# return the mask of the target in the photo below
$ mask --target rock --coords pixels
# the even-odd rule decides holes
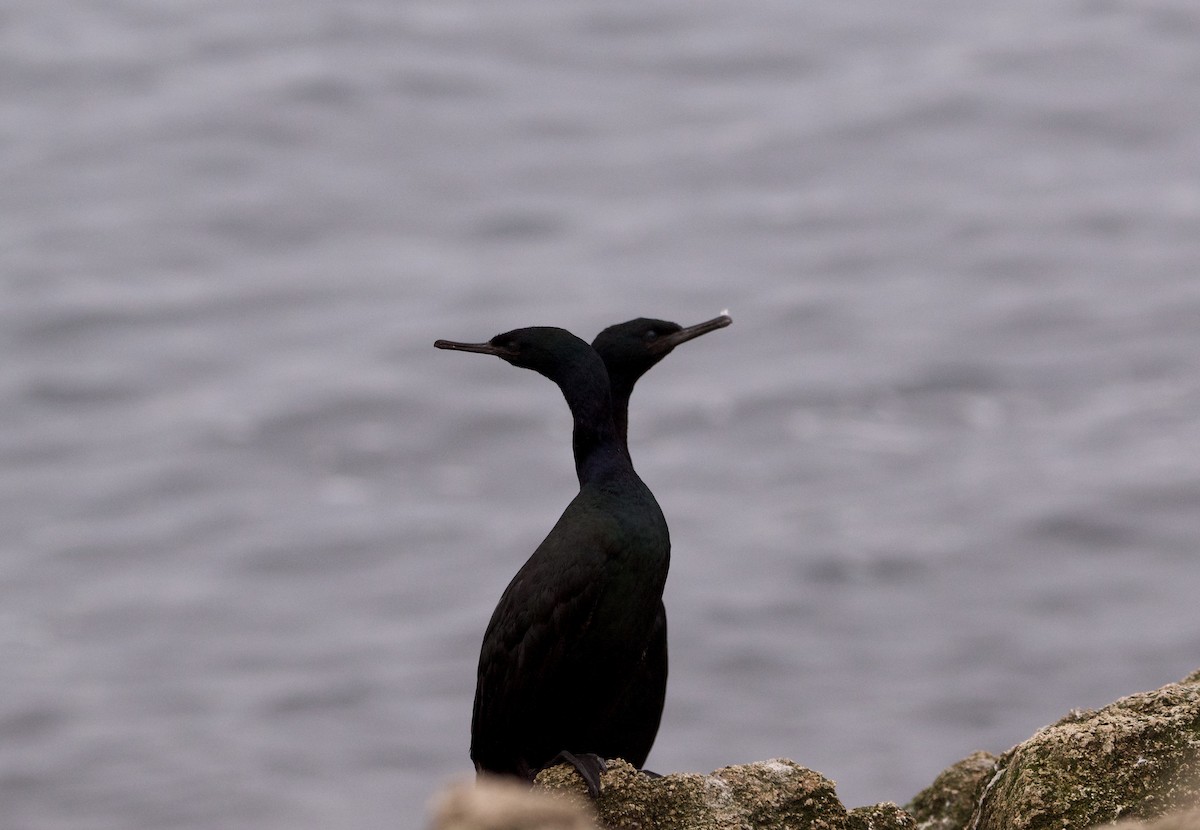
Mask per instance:
[[[622,760],[611,761],[601,779],[601,792],[595,803],[600,822],[613,830],[771,830],[786,828],[811,828],[815,830],[842,830],[847,827],[848,813],[836,796],[833,782],[815,772],[787,760],[781,759],[722,768],[707,776],[696,774],[672,774],[657,778],[646,776]],[[573,768],[562,764],[540,772],[536,782],[547,790],[586,793],[585,785]]]
[[[466,782],[451,786],[438,798],[433,810],[432,830],[597,830],[594,813],[587,801],[568,794],[557,796],[534,790],[518,780],[487,776],[473,782]]]
[[[1200,674],[1198,670],[1177,684],[1125,697],[1099,710],[1072,713],[998,757],[979,751],[947,769],[903,809],[889,802],[847,811],[836,796],[833,782],[818,773],[783,759],[721,768],[709,775],[677,774],[651,778],[621,760],[609,761],[596,802],[588,801],[586,785],[573,768],[562,764],[539,773],[533,794],[526,785],[481,781],[480,786],[453,789],[437,812],[436,830],[579,830],[602,827],[612,830],[993,830],[1081,830],[1122,820],[1121,830],[1200,830]],[[555,801],[547,793],[576,801]]]
[[[912,816],[921,830],[964,830],[972,818],[984,787],[995,774],[998,757],[988,752],[978,751],[951,766],[940,774],[929,787],[919,793],[905,808]]]
[[[1179,683],[1125,697],[1099,710],[1072,713],[1005,753],[997,763],[997,772],[987,784],[969,826],[975,830],[1037,830],[1041,828],[1084,828],[1125,818],[1153,818],[1200,803],[1200,671]]]
[[[1111,830],[1200,830],[1200,808],[1172,813],[1154,820],[1144,821],[1138,820],[1122,821],[1110,826]]]
[[[847,830],[915,830],[917,824],[913,816],[893,803],[889,802],[884,802],[879,804],[851,809],[848,814],[846,825]]]

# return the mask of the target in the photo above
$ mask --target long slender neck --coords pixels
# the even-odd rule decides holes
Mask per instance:
[[[624,442],[614,423],[612,401],[607,374],[597,356],[595,363],[587,361],[574,365],[564,378],[557,379],[574,418],[573,447],[577,476],[581,486],[609,474],[631,469]]]
[[[610,374],[611,386],[613,418],[619,444],[627,456],[629,456],[628,439],[628,414],[630,400],[636,378],[631,379],[619,374]]]

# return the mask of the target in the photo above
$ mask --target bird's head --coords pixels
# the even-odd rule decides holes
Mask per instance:
[[[728,325],[733,321],[726,313],[715,318],[686,328],[674,322],[649,318],[639,318],[611,326],[599,333],[591,345],[601,357],[611,376],[619,375],[633,379],[641,376],[680,344],[709,332]]]
[[[595,353],[587,343],[565,329],[554,327],[529,327],[512,330],[498,335],[483,343],[466,343],[439,339],[434,344],[437,348],[493,355],[515,366],[534,370],[556,381],[572,368],[595,360]]]

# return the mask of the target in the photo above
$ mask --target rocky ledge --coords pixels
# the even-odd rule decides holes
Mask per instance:
[[[981,751],[951,766],[903,808],[891,803],[848,809],[837,799],[834,783],[817,772],[783,759],[722,768],[708,775],[673,774],[651,779],[622,761],[613,761],[602,777],[600,797],[591,802],[582,779],[567,765],[541,772],[533,791],[519,785],[498,782],[448,791],[436,811],[434,825],[439,830],[509,830],[599,827],[611,830],[773,830],[777,828],[825,830],[1043,830],[1117,825],[1121,830],[1200,830],[1200,674],[1199,670],[1180,682],[1126,697],[1096,711],[1075,711],[998,757]]]

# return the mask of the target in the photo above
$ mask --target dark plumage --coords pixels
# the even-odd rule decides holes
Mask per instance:
[[[669,538],[666,523],[652,494],[633,470],[626,441],[628,403],[635,381],[680,343],[730,323],[724,316],[686,329],[668,321],[637,319],[603,330],[591,348],[565,330],[545,327],[514,330],[481,345],[437,341],[437,347],[495,355],[515,365],[536,370],[560,386],[574,417],[573,447],[580,490],[553,529],[509,584],[491,618],[482,644],[472,725],[471,755],[478,771],[509,774],[531,779],[543,767],[560,759],[574,763],[596,794],[602,758],[622,757],[641,768],[655,739],[662,711],[667,677],[666,619],[661,597],[669,563]]]
[[[594,339],[592,346],[601,357],[609,374],[615,424],[623,451],[629,456],[627,439],[629,402],[636,381],[680,344],[731,323],[730,316],[722,315],[709,321],[685,328],[668,321],[640,318],[606,328]],[[668,671],[667,617],[664,604],[660,595],[645,650],[637,668],[637,677],[630,690],[624,709],[627,722],[636,725],[629,731],[637,736],[641,761],[630,761],[640,768],[649,752],[657,733],[665,700]]]
[[[489,622],[481,650],[472,727],[471,755],[477,770],[531,778],[562,752],[624,758],[640,767],[653,741],[657,717],[648,736],[645,723],[629,719],[626,713],[653,630],[669,565],[669,532],[656,500],[633,470],[613,422],[608,376],[600,357],[587,343],[559,328],[529,328],[501,334],[484,344],[461,344],[438,340],[438,347],[493,354],[512,364],[537,371],[559,384],[574,417],[573,444],[580,490],[551,531],[507,586]]]

